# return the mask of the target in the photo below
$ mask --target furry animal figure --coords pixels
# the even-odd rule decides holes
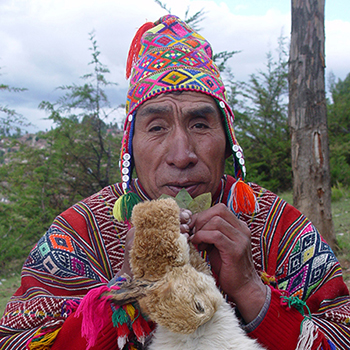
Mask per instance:
[[[165,349],[170,350],[198,350],[214,349],[229,350],[255,350],[262,349],[255,340],[248,337],[240,327],[238,321],[231,308],[226,302],[218,289],[207,264],[200,256],[194,247],[188,243],[186,237],[180,233],[179,208],[174,199],[159,199],[138,204],[134,207],[131,220],[135,228],[135,235],[134,244],[130,254],[130,263],[134,276],[122,285],[120,290],[115,290],[111,292],[113,302],[120,304],[137,300],[143,312],[153,321],[158,324],[148,349],[153,350]]]

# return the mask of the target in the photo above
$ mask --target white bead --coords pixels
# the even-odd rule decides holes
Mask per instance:
[[[123,159],[127,161],[130,160],[131,157],[129,153],[125,153],[123,156]]]
[[[124,181],[122,182],[127,182],[129,180],[129,176],[127,175],[123,175],[122,180]]]
[[[220,101],[219,104],[221,108],[225,108],[225,103],[222,101]]]
[[[123,168],[122,171],[123,174],[127,175],[129,173],[129,169],[127,168]]]

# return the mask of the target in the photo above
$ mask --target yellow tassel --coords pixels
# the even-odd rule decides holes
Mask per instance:
[[[113,210],[113,215],[118,221],[122,222],[127,221],[130,219],[133,207],[142,200],[138,197],[138,195],[130,191],[130,192],[124,194],[118,198],[114,205]]]
[[[265,285],[270,285],[276,288],[277,284],[277,281],[275,277],[273,276],[268,275],[265,271],[261,272],[261,279]]]
[[[125,308],[127,313],[130,317],[131,321],[133,321],[135,317],[135,309],[133,305],[132,304],[128,304],[124,306],[126,307]]]
[[[48,333],[46,333],[41,336],[39,335],[42,333],[42,329],[40,328],[35,334],[32,340],[28,345],[27,343],[27,349],[32,350],[50,350],[61,328],[59,328],[52,332]]]

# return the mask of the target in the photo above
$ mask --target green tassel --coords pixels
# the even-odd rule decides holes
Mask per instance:
[[[127,221],[130,219],[133,207],[140,202],[141,202],[141,200],[138,195],[130,191],[119,197],[115,203],[113,209],[113,215],[118,221],[122,222]]]
[[[120,306],[119,308],[114,310],[112,316],[112,318],[113,326],[116,327],[119,325],[121,325],[128,322],[128,316],[124,309]]]

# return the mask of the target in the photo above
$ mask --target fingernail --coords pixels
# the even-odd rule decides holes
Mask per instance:
[[[190,230],[188,225],[187,224],[183,224],[181,225],[183,229],[183,231],[189,232],[189,230]]]
[[[190,213],[186,210],[185,209],[182,213],[182,215],[185,220],[189,220],[190,218]]]

